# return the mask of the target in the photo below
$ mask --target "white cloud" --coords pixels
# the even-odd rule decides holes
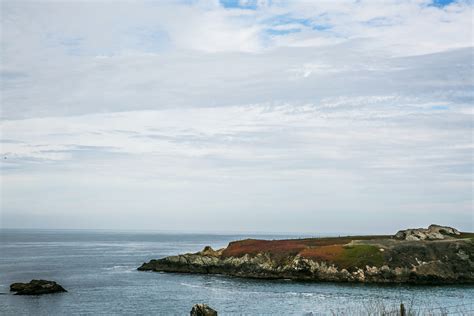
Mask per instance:
[[[44,192],[41,182],[53,182],[46,189],[62,191],[53,184],[80,188],[90,195],[85,201],[102,201],[97,204],[84,202],[85,212],[97,211],[100,217],[128,213],[131,201],[146,199],[149,204],[133,211],[138,216],[149,219],[168,218],[154,227],[164,229],[179,217],[196,223],[195,212],[202,213],[201,221],[218,221],[220,227],[247,230],[246,221],[228,221],[238,214],[258,214],[262,217],[274,212],[275,220],[299,214],[305,218],[330,223],[334,218],[324,214],[328,209],[359,224],[374,212],[406,212],[407,205],[415,203],[418,210],[429,204],[432,211],[429,221],[447,221],[443,213],[451,211],[446,206],[457,205],[455,219],[468,219],[472,212],[465,200],[469,195],[471,183],[469,156],[472,149],[471,139],[463,127],[455,124],[447,130],[429,122],[433,120],[431,108],[414,100],[406,100],[387,96],[370,99],[326,100],[319,105],[263,105],[176,109],[6,121],[1,126],[5,137],[17,141],[3,144],[4,166],[4,205],[32,209],[41,214],[47,205],[43,200],[32,208],[28,199],[17,202],[17,194],[24,190]],[[63,201],[46,212],[61,212],[62,207],[73,207]],[[301,230],[312,230],[311,221],[299,222]],[[184,220],[177,228],[190,229],[191,222]],[[399,109],[389,104],[412,103],[408,107]],[[453,119],[459,121],[471,119],[459,113]],[[128,197],[119,201],[113,197],[117,192]],[[77,182],[95,182],[90,189]],[[462,228],[469,229],[466,223],[452,221]],[[392,225],[410,224],[402,218]],[[198,222],[207,229],[213,229],[202,222]],[[187,203],[178,197],[185,194]],[[286,229],[276,225],[269,229]],[[426,123],[421,125],[416,122],[421,119]]]
[[[258,1],[240,4],[240,8],[226,8],[213,0],[179,4],[172,2],[37,2],[1,1],[1,113],[2,193],[2,214],[8,226],[29,214],[73,218],[78,228],[86,225],[85,217],[101,220],[113,214],[129,217],[131,207],[143,220],[134,222],[138,227],[187,229],[213,221],[226,228],[284,230],[340,229],[341,215],[355,225],[364,225],[368,216],[388,230],[416,223],[447,222],[467,230],[472,219],[472,100],[473,96],[472,31],[472,3],[459,1],[443,7],[434,7],[427,1],[330,1],[318,2]],[[271,214],[274,223],[261,222]],[[391,223],[383,224],[388,217],[394,217]],[[451,220],[446,214],[457,213]]]

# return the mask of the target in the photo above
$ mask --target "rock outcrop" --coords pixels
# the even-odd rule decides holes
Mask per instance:
[[[190,316],[216,316],[218,315],[217,311],[216,311],[207,305],[205,304],[195,304],[192,308],[191,313],[190,311]]]
[[[222,253],[224,249],[215,250],[210,246],[206,246],[199,254],[206,256],[218,257],[223,254]]]
[[[396,233],[395,239],[404,240],[435,240],[454,239],[461,234],[460,232],[454,228],[450,227],[431,224],[427,229],[423,228],[411,229],[401,230]]]
[[[41,280],[32,280],[28,283],[14,283],[10,285],[10,291],[16,292],[15,295],[38,295],[56,293],[63,292],[67,292],[62,286],[53,281]]]
[[[208,247],[198,253],[172,256],[144,263],[138,270],[188,273],[219,274],[250,278],[306,280],[311,281],[390,283],[439,284],[452,283],[474,283],[474,234],[456,235],[455,231],[448,231],[452,236],[448,239],[398,240],[388,236],[367,236],[332,238],[320,238],[268,241],[251,239],[233,242],[226,248],[215,251]],[[445,228],[440,227],[438,232]]]

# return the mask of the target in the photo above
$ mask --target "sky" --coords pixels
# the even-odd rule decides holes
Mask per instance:
[[[473,2],[444,0],[322,1],[235,0],[209,1],[37,1],[1,0],[0,49],[0,173],[0,228],[160,230],[190,232],[286,232],[319,234],[342,233],[393,233],[402,228],[426,226],[434,222],[473,232],[473,99],[474,95]]]

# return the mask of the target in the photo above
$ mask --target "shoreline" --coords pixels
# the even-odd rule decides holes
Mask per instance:
[[[474,252],[474,233],[461,233],[454,229],[432,224],[428,229],[399,231],[395,236],[365,236],[268,240],[249,239],[230,242],[227,247],[216,250],[207,245],[202,251],[171,256],[143,263],[137,270],[178,273],[214,274],[253,279],[264,279],[268,280],[287,279],[299,281],[318,282],[397,284],[430,285],[443,285],[474,284],[474,265],[472,256]]]

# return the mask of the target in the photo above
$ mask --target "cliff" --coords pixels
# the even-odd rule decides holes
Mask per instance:
[[[287,279],[315,281],[390,283],[440,284],[449,283],[474,283],[474,234],[440,229],[436,226],[436,232],[440,236],[421,239],[403,237],[422,234],[414,229],[404,235],[399,232],[396,236],[361,236],[330,238],[318,238],[279,240],[262,240],[250,239],[232,242],[225,248],[215,251],[209,246],[197,253],[172,256],[144,263],[138,270],[143,271],[154,271],[192,273],[217,274],[251,278],[278,279]],[[422,228],[424,233],[431,233]]]

